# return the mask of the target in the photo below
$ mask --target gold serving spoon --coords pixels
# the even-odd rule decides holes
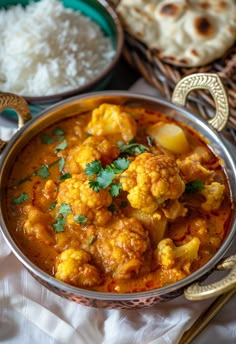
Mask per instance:
[[[191,327],[191,328],[184,333],[180,340],[178,344],[190,344],[194,338],[196,338],[199,333],[205,328],[214,317],[223,307],[236,293],[236,289],[233,289],[217,297],[215,300],[207,309],[195,322]]]

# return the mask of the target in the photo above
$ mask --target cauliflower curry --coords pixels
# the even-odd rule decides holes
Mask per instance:
[[[223,169],[221,159],[215,156],[201,135],[192,129],[160,113],[140,108],[125,107],[112,104],[103,104],[89,112],[63,120],[42,132],[29,142],[17,158],[8,182],[7,201],[12,234],[25,255],[43,270],[60,280],[78,287],[105,292],[129,293],[159,288],[184,278],[201,267],[215,254],[224,238],[231,215],[232,205],[226,176]]]

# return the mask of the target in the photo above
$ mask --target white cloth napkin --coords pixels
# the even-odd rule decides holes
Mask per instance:
[[[49,291],[37,282],[33,278],[11,252],[0,233],[0,343],[9,344],[40,344],[44,343],[51,344],[171,344],[177,344],[183,334],[203,312],[213,300],[194,302],[187,301],[182,296],[168,302],[161,303],[148,309],[134,310],[110,310],[90,308],[65,300]],[[235,314],[236,298],[233,298],[216,317],[212,320],[210,324],[192,343],[197,344],[213,342],[215,344],[236,344],[236,319]],[[150,86],[141,78],[132,88],[132,91],[154,95],[158,95],[156,90]],[[0,137],[6,139],[15,131],[16,124],[6,120],[3,126],[0,120]],[[235,254],[236,240],[230,252]]]

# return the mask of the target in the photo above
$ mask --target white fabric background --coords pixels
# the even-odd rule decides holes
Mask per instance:
[[[9,344],[40,344],[44,343],[51,344],[171,344],[177,344],[181,336],[202,313],[213,300],[197,302],[186,301],[183,297],[179,297],[172,301],[166,302],[143,310],[108,310],[85,307],[64,299],[52,293],[35,281],[11,252],[0,233],[0,343]],[[236,316],[235,312],[236,302],[235,296],[218,314],[204,331],[194,340],[192,344],[201,344],[213,342],[217,344],[236,344]],[[5,139],[11,136],[17,124],[13,121],[6,119],[0,119],[0,137]],[[157,95],[157,91],[140,79],[132,88],[133,91]],[[236,253],[236,240],[231,249],[231,253]]]

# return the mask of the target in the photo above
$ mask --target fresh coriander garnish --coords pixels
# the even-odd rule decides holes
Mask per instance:
[[[15,188],[13,187],[18,186],[29,180],[34,176],[37,175],[44,179],[48,177],[50,175],[49,168],[50,168],[59,162],[62,159],[58,160],[57,160],[48,165],[41,165],[41,167],[32,172],[32,173],[19,181],[14,185],[11,186],[11,188]]]
[[[118,184],[112,183],[111,182],[110,188],[109,192],[110,191],[111,196],[115,197],[119,195],[119,192],[122,186],[122,183],[119,182]]]
[[[12,203],[15,204],[21,204],[27,200],[29,199],[29,195],[26,193],[22,193],[22,194],[12,200]]]
[[[125,144],[123,141],[119,141],[118,140],[117,145],[119,149],[122,154],[131,154],[129,155],[136,154],[141,154],[149,150],[148,149],[146,146],[145,146],[141,144],[135,143],[132,142],[132,143]]]
[[[71,206],[68,204],[63,202],[60,206],[60,207],[57,213],[57,217],[59,215],[61,215],[65,217],[69,214],[72,213]]]
[[[115,180],[116,175],[121,173],[129,167],[130,161],[125,158],[119,158],[114,160],[112,164],[107,165],[103,169],[100,161],[96,160],[86,165],[85,172],[89,177],[96,175],[96,179],[89,180],[89,185],[95,192],[99,192],[101,189],[105,189],[110,186],[109,191],[112,196],[118,196],[120,189],[122,185],[121,183],[116,183]]]
[[[39,176],[44,179],[46,179],[50,174],[49,170],[49,166],[45,164],[46,165],[42,165],[42,167],[37,170],[36,173]]]
[[[104,168],[106,169],[102,169],[98,174],[96,180],[98,183],[100,188],[103,189],[107,188],[112,182],[114,177],[115,173],[114,171],[108,168]]]
[[[90,176],[94,176],[92,175],[99,173],[102,168],[101,161],[99,160],[94,160],[94,161],[86,165],[85,171],[86,175]]]
[[[195,179],[197,180],[194,180],[190,182],[185,185],[185,192],[188,193],[192,194],[195,193],[202,191],[204,188],[204,183],[199,179]]]
[[[60,206],[59,210],[57,211],[56,218],[57,221],[53,226],[56,232],[63,232],[64,230],[64,226],[66,223],[66,219],[67,215],[72,213],[71,206],[66,203],[62,203]]]
[[[62,175],[61,175],[58,180],[60,181],[63,180],[68,179],[72,177],[70,173],[66,173]]]
[[[89,241],[89,245],[91,245],[96,241],[97,237],[96,236],[92,236]]]
[[[63,217],[59,217],[58,216],[57,221],[54,225],[53,223],[53,226],[56,232],[64,232],[64,226],[66,222],[65,218]]]
[[[53,130],[52,134],[55,136],[61,136],[65,134],[64,130],[62,128],[58,127],[57,127]]]
[[[100,188],[99,183],[95,180],[89,180],[89,183],[88,181],[90,188],[92,188],[95,192],[99,192]]]
[[[59,168],[59,172],[62,172],[63,169],[65,164],[65,160],[66,159],[62,158],[58,161]]]
[[[125,158],[119,158],[114,161],[113,162],[113,166],[114,166],[113,170],[115,174],[117,174],[121,173],[128,168],[128,167],[130,163],[131,162],[127,159]]]
[[[52,135],[51,135],[44,133],[41,134],[41,142],[44,144],[51,144],[53,143],[64,139],[64,131],[59,127],[58,127],[53,130]]]
[[[56,142],[65,140],[65,136],[56,136],[55,141]]]
[[[54,143],[54,139],[48,134],[43,133],[41,136],[41,142],[44,144],[50,144]]]
[[[67,146],[67,143],[65,139],[64,141],[59,144],[59,145],[55,147],[55,151],[65,150],[63,149],[67,148],[68,144]]]
[[[87,220],[88,220],[87,217],[81,214],[78,214],[80,215],[76,215],[74,218],[74,221],[78,223],[83,225],[86,224]]]
[[[55,202],[51,204],[49,208],[49,210],[53,210],[56,206],[56,202]]]

